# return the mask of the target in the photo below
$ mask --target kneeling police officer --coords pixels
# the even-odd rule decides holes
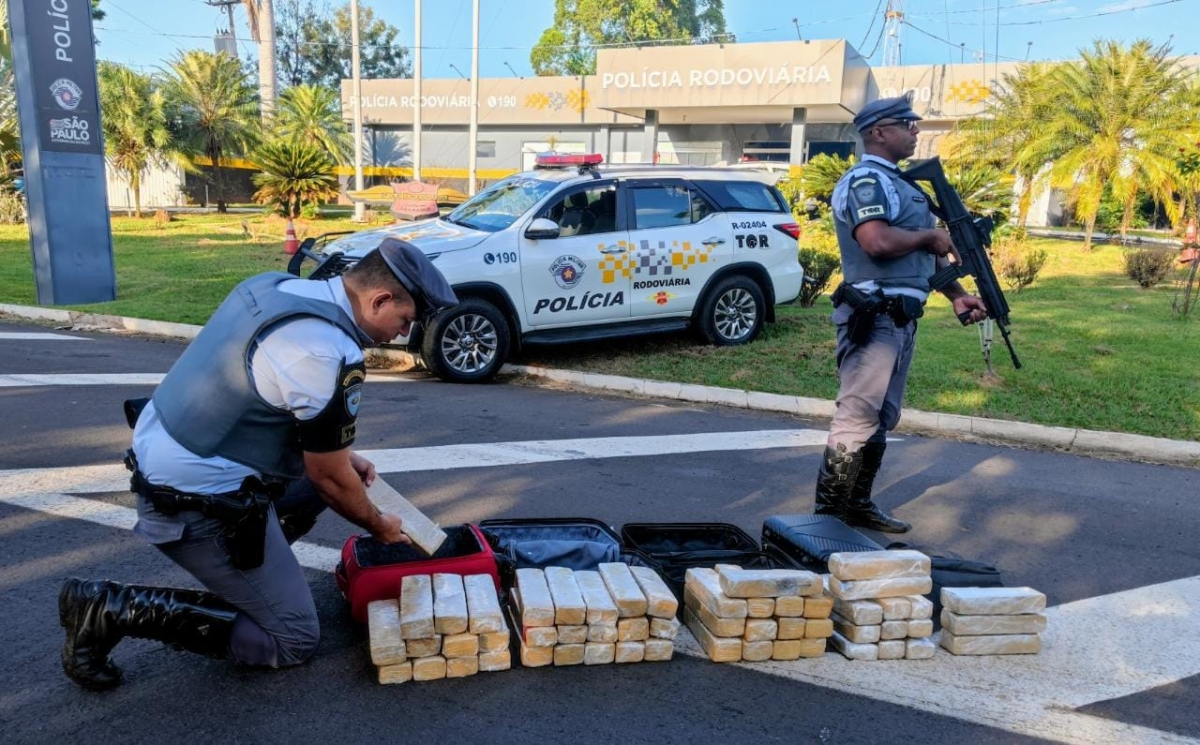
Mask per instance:
[[[315,651],[320,633],[312,593],[290,544],[309,531],[326,505],[385,544],[407,542],[398,516],[378,511],[365,492],[376,476],[373,464],[352,451],[365,368],[362,349],[410,333],[412,325],[458,302],[447,281],[419,249],[389,237],[341,277],[316,282],[277,272],[251,277],[233,290],[165,377],[151,399],[127,402],[126,413],[135,432],[126,463],[131,469],[139,519],[133,530],[196,578],[208,591],[132,586],[101,580],[68,579],[60,592],[59,613],[67,637],[62,653],[63,670],[78,685],[97,690],[118,686],[122,675],[108,655],[123,637],[159,640],[193,652],[259,666],[280,667],[302,663]]]

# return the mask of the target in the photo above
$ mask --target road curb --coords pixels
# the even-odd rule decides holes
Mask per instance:
[[[70,324],[74,328],[85,329],[115,329],[151,335],[185,339],[194,339],[202,327],[197,325],[176,323],[92,313],[7,304],[0,304],[0,314],[32,320],[39,320]]]
[[[1077,454],[1118,456],[1162,463],[1200,467],[1200,442],[1183,441],[1132,434],[1043,425],[1014,421],[906,409],[896,431],[995,440],[1057,449]],[[531,366],[506,364],[500,372],[505,375],[519,375],[582,388],[665,399],[791,414],[804,417],[830,419],[836,409],[834,401],[805,397]],[[0,303],[0,314],[30,320],[52,321],[83,329],[116,329],[151,335],[185,339],[194,339],[201,326]],[[397,363],[416,364],[416,357],[404,351],[386,349],[376,352]]]

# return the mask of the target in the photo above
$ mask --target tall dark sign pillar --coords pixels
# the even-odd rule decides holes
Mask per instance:
[[[108,207],[90,0],[8,0],[13,38],[13,52],[31,238],[38,303],[45,305],[69,305],[112,301],[116,296],[116,282]]]

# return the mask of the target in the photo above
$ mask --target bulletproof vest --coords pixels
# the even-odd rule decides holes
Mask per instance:
[[[180,357],[153,395],[154,405],[168,434],[184,447],[202,457],[219,456],[244,465],[270,476],[294,480],[303,474],[303,455],[299,446],[294,415],[290,411],[269,405],[256,391],[250,369],[250,354],[260,332],[283,319],[310,316],[328,320],[364,346],[372,341],[358,329],[350,316],[336,303],[299,296],[277,289],[281,282],[298,279],[287,273],[273,272],[249,278],[235,288]]]
[[[841,256],[844,280],[851,284],[873,280],[882,288],[893,287],[907,287],[926,292],[930,291],[929,279],[936,270],[936,257],[927,252],[919,250],[902,257],[890,259],[876,259],[867,254],[853,236],[851,225],[845,221],[845,216],[835,209],[835,229]],[[842,177],[838,185],[842,190],[849,187],[848,181],[867,167],[885,183],[891,182],[899,196],[898,214],[888,220],[893,227],[903,229],[929,229],[936,226],[936,221],[930,210],[930,203],[923,191],[900,177],[899,171],[871,161],[864,161],[856,165]],[[895,208],[889,201],[889,216]]]

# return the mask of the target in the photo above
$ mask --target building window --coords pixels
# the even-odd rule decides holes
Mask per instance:
[[[476,158],[496,158],[496,141],[477,141],[476,146]]]
[[[790,158],[791,145],[790,141],[748,141],[744,145],[742,160],[747,161],[789,162]]]

